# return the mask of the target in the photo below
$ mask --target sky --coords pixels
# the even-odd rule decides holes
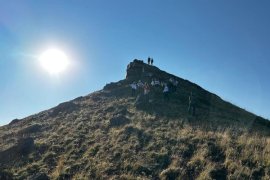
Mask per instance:
[[[0,125],[4,125],[16,118],[23,118],[55,106],[62,102],[102,89],[104,84],[124,79],[127,64],[134,59],[145,59],[149,56],[154,57],[154,65],[168,72],[198,84],[205,89],[218,95],[225,100],[263,117],[270,119],[270,83],[269,79],[270,69],[270,1],[266,0],[257,1],[251,0],[118,0],[111,1],[99,0],[39,0],[14,0],[10,1],[0,0]],[[41,54],[49,48],[57,48],[66,53],[71,63],[67,70],[57,75],[52,75],[43,70],[38,60]]]

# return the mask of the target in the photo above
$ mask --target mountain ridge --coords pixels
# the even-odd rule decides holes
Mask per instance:
[[[14,120],[7,125],[0,127],[0,169],[0,177],[15,179],[128,179],[142,178],[147,179],[213,179],[256,178],[270,178],[270,122],[260,117],[223,100],[218,96],[187,80],[180,78],[147,64],[140,60],[135,60],[128,65],[126,78],[117,82],[106,84],[102,90],[61,103],[57,106],[25,118],[21,120]],[[170,100],[165,100],[160,86],[151,88],[148,98],[139,101],[139,96],[143,96],[143,89],[137,89],[136,96],[132,96],[130,84],[139,80],[150,83],[153,78],[166,82],[172,77],[179,82],[176,91],[170,94]],[[188,114],[188,96],[192,90],[197,101],[197,108],[195,116]]]

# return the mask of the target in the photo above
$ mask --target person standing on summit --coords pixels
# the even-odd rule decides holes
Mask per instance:
[[[152,57],[151,59],[151,64],[152,66],[154,61]]]
[[[150,65],[151,58],[149,56],[148,59],[148,65]]]

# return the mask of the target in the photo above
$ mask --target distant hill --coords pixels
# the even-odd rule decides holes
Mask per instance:
[[[205,90],[196,84],[175,76],[150,65],[146,64],[139,60],[135,60],[128,65],[126,78],[117,82],[108,84],[101,90],[60,104],[55,107],[20,120],[14,120],[8,125],[0,127],[0,179],[151,179],[270,179],[270,122],[262,117],[257,116],[238,107]],[[138,88],[132,96],[130,84],[140,81],[148,83],[150,88],[149,94],[144,95],[143,88]],[[160,85],[152,86],[150,82],[154,79],[168,85],[170,91],[167,99],[163,96],[164,87]],[[188,112],[189,104],[189,96],[192,91],[195,113]],[[172,85],[176,82],[177,86]]]

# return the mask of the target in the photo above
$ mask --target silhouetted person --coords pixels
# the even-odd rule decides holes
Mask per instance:
[[[150,65],[151,58],[149,56],[148,59],[148,65]]]
[[[177,86],[179,82],[175,79],[174,78],[170,78],[169,81],[169,87],[173,93],[174,92],[177,90]]]
[[[134,82],[129,86],[131,86],[132,92],[132,96],[134,96],[136,92],[137,88],[137,84]]]
[[[169,87],[165,84],[163,92],[164,98],[164,100],[169,100]]]
[[[138,87],[142,88],[144,85],[144,84],[140,79],[137,84],[137,88]]]
[[[173,81],[174,93],[177,89],[177,87],[179,83],[177,80],[175,80]]]
[[[196,105],[193,94],[192,93],[191,91],[189,98],[189,102],[188,113],[192,115],[193,117],[195,115],[196,107]]]
[[[143,88],[144,88],[144,100],[147,104],[149,101],[150,85],[149,87],[149,85],[146,81]]]
[[[148,95],[150,91],[150,87],[148,83],[146,81],[143,88],[144,88],[144,95]]]
[[[151,64],[152,66],[154,61],[152,57],[151,59]]]

